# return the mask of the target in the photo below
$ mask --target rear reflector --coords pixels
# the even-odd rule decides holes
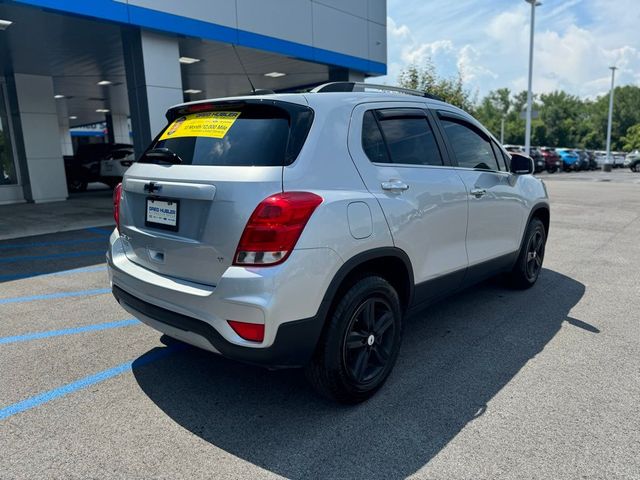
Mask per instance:
[[[116,225],[119,233],[120,231],[120,206],[122,190],[122,183],[118,183],[113,191],[113,214]]]
[[[285,192],[270,196],[261,202],[256,208],[249,219],[241,237],[234,259],[234,264],[245,266],[266,266],[282,263],[292,251],[309,219],[316,208],[323,200],[321,196],[308,192]]]
[[[264,324],[249,323],[231,320],[227,320],[232,329],[243,339],[255,342],[262,342],[264,338]]]

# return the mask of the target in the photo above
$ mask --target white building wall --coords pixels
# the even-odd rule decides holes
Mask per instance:
[[[68,108],[66,99],[57,99],[56,102],[59,130],[59,136],[62,155],[67,155],[69,156],[73,155],[73,144],[71,138]]]
[[[112,122],[114,138],[114,143],[131,143],[132,141],[130,134],[130,130],[129,123],[127,115],[117,114],[112,114]]]
[[[250,32],[386,64],[386,0],[179,0],[114,0],[135,7],[140,7]]]
[[[277,0],[278,8],[274,8],[273,3],[262,0],[237,0],[238,21],[237,25],[239,29],[307,45],[313,45],[312,10],[312,2],[305,0]]]
[[[65,200],[67,196],[67,187],[60,138],[59,124],[52,78],[48,76],[22,74],[16,73],[14,76],[19,114],[26,161],[30,184],[30,199],[36,203]]]

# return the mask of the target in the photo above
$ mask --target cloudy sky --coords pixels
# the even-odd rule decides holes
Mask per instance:
[[[388,76],[376,78],[376,82],[395,84],[400,70],[412,63],[419,64],[430,56],[441,75],[451,76],[460,70],[467,85],[482,96],[492,89],[506,86],[515,91],[526,90],[528,59],[530,5],[523,0],[388,0]],[[543,6],[537,7],[536,16],[533,90],[537,93],[561,89],[583,97],[591,97],[608,92],[610,81],[609,65],[617,65],[616,84],[640,84],[640,0],[542,0]]]

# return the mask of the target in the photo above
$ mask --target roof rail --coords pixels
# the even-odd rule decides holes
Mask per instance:
[[[332,82],[321,85],[310,91],[313,93],[338,92],[363,92],[367,89],[382,91],[394,92],[422,97],[441,101],[445,101],[441,97],[418,90],[392,86],[366,83],[364,82],[345,82]]]

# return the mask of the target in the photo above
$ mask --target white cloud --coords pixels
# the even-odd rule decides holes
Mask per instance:
[[[388,37],[389,74],[381,80],[394,84],[401,70],[412,63],[419,64],[431,57],[441,75],[451,76],[460,71],[468,87],[483,94],[492,89],[506,86],[516,91],[525,89],[528,63],[530,9],[525,3],[506,0],[493,0],[492,4],[480,4],[473,0],[446,1],[400,0],[389,0]],[[640,84],[640,36],[637,32],[640,19],[640,0],[546,0],[543,6],[536,9],[536,22],[533,83],[536,94],[561,88],[577,95],[591,97],[608,91],[610,79],[609,65],[618,66],[616,84]]]
[[[419,65],[424,63],[428,59],[433,59],[437,57],[445,56],[452,54],[455,50],[453,43],[448,40],[439,40],[431,43],[413,44],[403,49],[401,58],[405,64],[414,64]]]
[[[447,76],[455,76],[459,71],[465,80],[472,81],[485,76],[495,77],[494,73],[486,67],[477,62],[478,52],[474,47],[468,44],[458,46],[451,40],[441,39],[430,42],[419,42],[409,27],[405,24],[400,24],[391,17],[387,17],[388,31],[388,75],[381,80],[386,83],[396,83],[400,72],[409,65],[424,65],[429,59],[434,63],[440,75]],[[380,78],[374,81],[379,82]]]
[[[409,28],[405,25],[397,25],[395,21],[391,17],[387,17],[387,31],[389,36],[403,40],[409,37],[410,33]]]
[[[482,65],[478,60],[479,53],[472,45],[464,45],[458,52],[457,66],[463,80],[468,83],[475,82],[478,78],[485,77],[489,77],[496,79],[497,75],[488,68]]]

